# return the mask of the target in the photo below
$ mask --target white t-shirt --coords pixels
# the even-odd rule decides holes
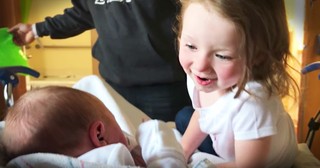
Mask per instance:
[[[297,143],[293,123],[290,117],[283,107],[281,100],[278,96],[272,96],[270,97],[260,84],[255,82],[250,82],[246,85],[246,89],[253,95],[250,95],[246,92],[242,92],[238,98],[234,98],[237,89],[231,91],[220,98],[210,106],[203,108],[199,106],[199,100],[198,93],[194,86],[188,88],[194,88],[191,94],[194,108],[198,111],[200,115],[199,119],[200,129],[204,132],[209,134],[213,142],[213,147],[219,156],[227,162],[234,161],[235,159],[235,153],[234,140],[248,140],[260,138],[268,136],[272,136],[272,140],[270,150],[267,167],[289,167],[293,164],[297,151]],[[188,82],[189,85],[194,83]]]

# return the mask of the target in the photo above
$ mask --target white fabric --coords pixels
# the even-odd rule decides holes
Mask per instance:
[[[135,138],[136,137],[132,135],[125,132],[122,133],[125,135],[127,143],[128,144],[127,147],[129,150],[130,151],[131,151],[139,145]]]
[[[199,119],[200,129],[204,132],[209,134],[213,142],[213,147],[219,156],[226,161],[235,161],[235,155],[234,140],[250,140],[268,136],[272,136],[272,141],[268,161],[268,167],[289,167],[293,164],[297,151],[297,144],[293,124],[291,119],[284,109],[281,100],[278,96],[274,96],[268,97],[267,93],[260,84],[254,82],[250,82],[246,85],[246,89],[253,95],[250,95],[243,91],[239,98],[234,99],[236,89],[226,94],[220,98],[213,104],[207,107],[200,107],[199,103],[198,93],[195,88],[192,97],[193,105],[200,115]],[[189,85],[194,83],[188,83]]]
[[[18,168],[16,167],[23,168],[75,168],[123,168],[134,167],[132,166],[114,166],[105,164],[89,162],[83,161],[76,158],[64,155],[49,153],[32,153],[34,154],[29,154],[20,156],[11,160],[5,167],[8,168],[12,167],[13,168]]]
[[[39,38],[36,28],[36,25],[34,24],[32,24],[31,29],[32,27],[32,32],[34,35],[35,40],[37,38]]]
[[[94,149],[78,157],[78,159],[84,161],[94,163],[104,164],[114,166],[122,166],[126,165],[131,166],[135,166],[135,164],[130,152],[127,147],[120,143],[116,143],[118,144],[113,144]]]
[[[163,121],[155,120],[149,120],[140,125],[136,136],[142,150],[142,155],[148,167],[157,168],[163,167],[170,168],[180,168],[187,167],[187,163],[184,157],[182,146],[180,144],[177,140],[174,133],[171,128],[167,127],[167,126]]]
[[[144,120],[151,119],[140,110],[127,101],[119,94],[108,84],[98,77],[99,76],[91,75],[83,78],[78,81],[73,87],[74,88],[85,91],[94,95],[100,99],[111,112],[112,112],[120,126],[122,130],[134,136],[136,129],[140,124]]]

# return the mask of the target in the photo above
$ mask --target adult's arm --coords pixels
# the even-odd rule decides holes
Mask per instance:
[[[53,17],[46,17],[44,21],[36,23],[35,26],[37,31],[37,35],[40,37],[45,36],[49,36],[54,39],[60,39],[75,36],[89,29],[95,28],[94,27],[94,25],[92,17],[88,6],[91,1],[83,0],[72,0],[72,2],[73,6],[69,8],[65,9],[63,14],[56,15]]]

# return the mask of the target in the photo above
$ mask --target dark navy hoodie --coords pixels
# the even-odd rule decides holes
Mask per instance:
[[[36,24],[37,32],[39,36],[49,36],[54,39],[68,38],[79,34],[90,29],[96,28],[98,34],[98,38],[92,49],[92,55],[100,62],[99,69],[101,76],[107,80],[125,86],[132,86],[161,84],[185,81],[185,75],[178,61],[178,54],[176,46],[176,35],[173,30],[179,8],[174,0],[72,0],[73,7],[64,10],[64,14],[46,18],[44,22],[40,22]]]

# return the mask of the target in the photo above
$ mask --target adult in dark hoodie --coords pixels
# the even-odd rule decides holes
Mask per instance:
[[[183,107],[191,104],[186,87],[185,75],[178,61],[178,57],[175,44],[176,40],[173,29],[179,7],[175,0],[72,0],[73,7],[65,9],[63,15],[57,15],[53,17],[46,17],[44,21],[33,24],[19,24],[13,27],[9,30],[14,36],[14,41],[19,45],[24,45],[30,43],[37,37],[49,36],[53,39],[62,39],[78,35],[87,30],[95,28],[98,34],[98,38],[92,49],[92,54],[99,62],[99,71],[102,77],[118,92],[131,103],[140,109],[152,118],[167,121],[173,121],[177,112]]]

